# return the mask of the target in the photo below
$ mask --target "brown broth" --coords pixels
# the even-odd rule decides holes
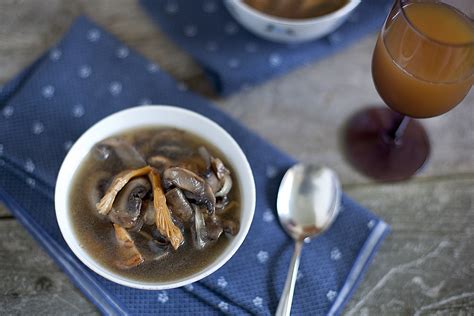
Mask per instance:
[[[307,19],[322,16],[333,12],[339,9],[348,3],[348,0],[317,0],[305,1],[283,0],[275,1],[277,0],[244,0],[244,3],[257,10],[269,15],[290,19]]]
[[[91,184],[91,175],[104,171],[109,171],[115,174],[123,170],[121,166],[108,164],[94,159],[90,153],[81,164],[74,176],[74,180],[70,194],[70,215],[72,220],[74,232],[78,239],[81,247],[92,257],[109,270],[130,279],[145,282],[161,282],[179,280],[202,270],[213,262],[225,249],[229,244],[232,238],[222,234],[218,240],[201,250],[195,249],[192,244],[190,230],[185,230],[185,243],[166,257],[158,261],[145,262],[137,267],[126,270],[119,269],[114,263],[118,248],[112,224],[108,221],[101,220],[96,214],[96,210],[89,199],[87,189]],[[240,203],[240,189],[232,167],[222,153],[213,146],[195,135],[184,132],[181,139],[194,150],[202,145],[206,146],[212,156],[220,158],[231,172],[232,179],[234,184],[229,194],[229,199]],[[142,128],[128,131],[115,136],[125,137],[129,141],[140,143],[139,147],[145,158],[153,155],[153,149],[147,140],[158,132],[172,129],[166,128]],[[236,207],[225,214],[224,218],[240,220],[240,207]]]

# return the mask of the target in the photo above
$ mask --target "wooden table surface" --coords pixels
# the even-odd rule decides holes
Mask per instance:
[[[344,311],[348,315],[431,315],[474,315],[474,95],[473,90],[460,105],[444,116],[422,121],[431,136],[432,155],[426,169],[410,181],[392,184],[377,184],[362,176],[350,167],[341,154],[340,133],[344,123],[355,111],[367,106],[381,104],[371,79],[370,62],[376,34],[371,34],[348,49],[323,60],[306,66],[284,76],[224,99],[213,97],[218,106],[282,149],[301,160],[329,165],[340,173],[345,191],[387,221],[392,227],[393,231],[383,244],[368,272]],[[6,82],[58,40],[78,14],[86,14],[118,37],[124,42],[160,65],[178,79],[186,82],[194,89],[208,96],[211,91],[198,66],[159,31],[134,0],[76,0],[72,1],[50,0],[0,0],[0,83]],[[73,285],[5,207],[0,207],[0,314],[97,314],[97,310]]]

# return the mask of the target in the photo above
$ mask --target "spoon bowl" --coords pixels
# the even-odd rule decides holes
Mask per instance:
[[[304,240],[319,235],[328,229],[334,221],[339,212],[341,196],[341,186],[338,177],[334,171],[326,167],[321,167],[313,165],[298,164],[288,169],[285,174],[280,185],[277,201],[277,211],[280,222],[285,231],[295,240],[295,248],[285,285],[276,313],[277,316],[290,314],[292,301],[301,252]]]
[[[284,176],[279,189],[277,203],[278,216],[282,226],[291,237],[296,240],[302,240],[308,237],[313,237],[325,231],[331,224],[338,213],[341,196],[341,185],[335,172],[329,168],[312,165],[297,164],[288,170]]]

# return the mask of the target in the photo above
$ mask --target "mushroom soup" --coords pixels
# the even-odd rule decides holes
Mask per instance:
[[[107,268],[128,278],[149,282],[177,280],[198,272],[214,261],[222,252],[239,230],[240,204],[240,193],[231,167],[217,149],[196,136],[180,130],[168,128],[147,128],[130,131],[104,140],[94,146],[75,174],[75,180],[70,193],[70,213],[75,233],[81,245],[90,255]]]

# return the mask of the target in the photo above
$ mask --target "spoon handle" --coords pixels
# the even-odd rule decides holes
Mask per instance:
[[[300,257],[303,244],[303,241],[299,240],[295,242],[295,247],[287,277],[282,295],[279,302],[275,316],[286,316],[290,315],[296,279],[300,261]]]

